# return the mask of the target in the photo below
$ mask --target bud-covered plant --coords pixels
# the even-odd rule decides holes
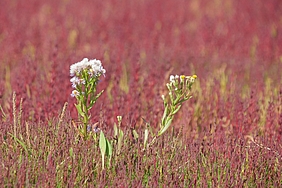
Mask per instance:
[[[85,57],[83,60],[70,66],[70,76],[73,76],[70,80],[74,89],[71,94],[71,96],[77,98],[77,104],[75,104],[76,108],[78,112],[79,119],[83,124],[78,129],[85,139],[88,139],[88,134],[87,129],[89,125],[89,121],[91,117],[90,111],[93,106],[97,100],[103,92],[103,90],[97,94],[96,92],[96,88],[99,81],[100,76],[105,74],[105,69],[104,69],[100,60],[92,59],[94,60],[89,60]]]
[[[162,135],[170,126],[175,115],[180,109],[183,103],[192,97],[190,94],[191,89],[194,82],[197,77],[196,75],[190,76],[180,75],[182,76],[174,75],[176,76],[172,75],[170,77],[170,82],[166,85],[169,91],[168,96],[161,95],[164,103],[164,112],[161,121],[160,125],[160,129],[157,134],[154,134],[152,141],[148,144],[147,145],[148,135],[148,129],[145,130],[144,139],[144,150],[149,147],[153,145],[158,137]]]
[[[191,88],[194,82],[197,77],[196,75],[190,76],[180,75],[182,76],[174,75],[176,76],[172,75],[170,77],[170,82],[166,84],[169,91],[168,95],[170,96],[167,98],[162,95],[162,98],[164,102],[164,113],[162,117],[160,128],[160,129],[157,135],[158,136],[162,135],[169,127],[171,124],[175,114],[179,111],[183,103],[192,97],[190,94]]]

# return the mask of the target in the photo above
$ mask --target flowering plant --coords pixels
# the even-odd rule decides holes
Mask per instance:
[[[71,96],[77,98],[77,104],[75,104],[78,114],[79,118],[83,125],[79,130],[86,140],[88,136],[87,128],[88,130],[90,117],[91,117],[90,110],[103,92],[103,90],[96,95],[96,87],[99,81],[100,76],[105,74],[106,70],[104,69],[100,60],[92,59],[94,60],[89,60],[85,57],[83,60],[74,64],[70,66],[70,76],[73,76],[70,80],[74,89],[71,94]]]
[[[167,87],[169,91],[169,97],[168,101],[162,94],[162,98],[164,102],[164,106],[165,108],[163,116],[161,122],[161,128],[159,132],[158,131],[158,136],[162,135],[168,128],[170,126],[175,114],[179,111],[182,105],[182,103],[186,101],[191,98],[190,91],[192,86],[194,82],[197,77],[196,75],[190,76],[180,75],[182,76],[174,75],[176,76],[172,75],[170,77],[170,83],[167,83]]]
[[[144,146],[145,148],[152,145],[156,140],[156,139],[164,133],[170,126],[175,115],[180,109],[183,103],[192,97],[190,94],[191,89],[194,82],[197,77],[196,75],[190,76],[180,75],[182,76],[176,75],[171,75],[170,78],[170,82],[166,84],[167,87],[169,91],[168,96],[169,97],[165,97],[163,94],[162,97],[164,104],[164,112],[161,121],[160,125],[160,129],[156,135],[153,138],[153,139],[148,146],[147,143],[148,135],[148,131],[146,128],[145,133],[146,137],[145,139]],[[147,135],[146,133],[147,130]]]

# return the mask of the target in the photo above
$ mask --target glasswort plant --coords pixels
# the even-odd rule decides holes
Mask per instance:
[[[99,97],[100,97],[104,90],[96,94],[96,87],[98,83],[100,76],[105,74],[106,70],[104,69],[100,60],[92,59],[94,60],[89,60],[85,57],[83,60],[74,64],[70,66],[70,76],[73,76],[70,80],[74,89],[71,94],[71,96],[77,98],[77,104],[75,104],[76,108],[78,112],[79,119],[83,124],[83,126],[79,128],[80,133],[82,134],[85,140],[88,138],[88,133],[87,128],[89,124],[89,121],[91,117],[90,110],[93,106]]]

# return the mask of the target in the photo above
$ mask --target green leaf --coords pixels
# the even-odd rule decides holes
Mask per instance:
[[[180,110],[181,106],[180,104],[172,113],[172,115],[174,115]]]
[[[109,158],[109,164],[111,164],[112,152],[113,149],[111,143],[108,139],[106,139],[107,143],[107,149],[106,154]]]
[[[107,138],[106,140],[107,146],[106,151],[106,155],[109,157],[113,156],[112,155],[112,146],[109,140]]]
[[[95,98],[95,101],[101,96],[104,91],[103,89],[102,91],[97,94]]]
[[[118,147],[117,151],[119,152],[117,152],[119,155],[122,145],[123,141],[122,143],[124,134],[122,130],[119,130],[118,143]]]
[[[176,99],[172,102],[174,104],[172,105],[177,105],[178,104],[180,99],[182,96],[183,95],[178,95]]]
[[[70,156],[72,159],[73,155],[73,150],[72,146],[69,150]]]
[[[102,130],[100,133],[100,136],[99,145],[101,152],[101,153],[105,154],[107,145],[106,144],[106,139],[104,134]]]
[[[92,108],[92,106],[96,103],[97,99],[101,96],[104,91],[103,89],[102,91],[95,96],[96,95],[91,96],[90,101],[90,108]]]
[[[99,145],[100,149],[102,158],[102,169],[106,168],[105,167],[105,156],[107,156],[111,158],[112,154],[112,146],[108,139],[107,140],[102,130],[100,133],[100,136]]]
[[[116,123],[114,123],[114,137],[117,138],[118,136],[118,129]]]
[[[104,169],[105,165],[104,166],[105,162],[105,155],[107,147],[107,141],[103,132],[103,131],[100,132],[99,147],[101,152],[102,160],[102,169]]]
[[[162,121],[161,126],[163,126],[164,125],[166,117],[168,116],[168,105],[166,105],[165,108],[162,119],[161,123]]]
[[[184,99],[187,100],[191,99],[193,97],[188,95],[190,94],[187,94]]]
[[[10,135],[22,146],[25,151],[29,156],[33,154],[32,153],[27,147],[25,143],[24,143],[15,136],[13,134],[9,133],[8,134]]]
[[[84,115],[84,113],[83,113],[80,105],[79,104],[75,104],[75,108],[76,107],[79,114],[79,115],[83,117]]]
[[[172,116],[165,125],[166,126],[162,127],[163,128],[159,131],[158,136],[162,135],[169,127],[171,125],[173,118]]]

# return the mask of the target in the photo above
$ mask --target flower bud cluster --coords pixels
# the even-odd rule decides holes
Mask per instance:
[[[170,92],[174,91],[178,93],[186,90],[190,90],[192,85],[197,77],[196,75],[190,76],[180,75],[170,75],[170,83],[167,84],[167,86]]]

